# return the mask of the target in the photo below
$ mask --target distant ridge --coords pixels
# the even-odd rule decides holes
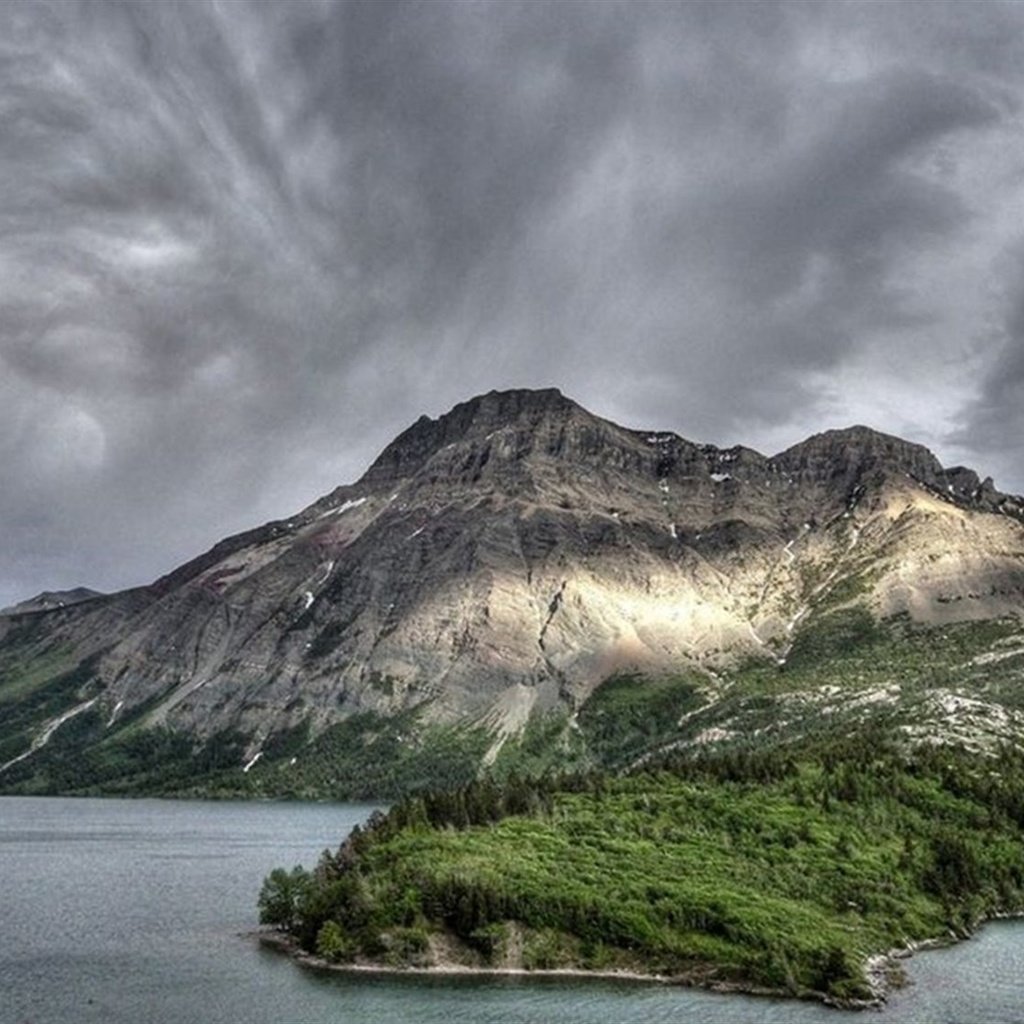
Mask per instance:
[[[9,615],[30,612],[51,610],[87,601],[104,596],[101,592],[83,587],[78,587],[64,591],[45,591],[33,597],[8,607],[0,609],[0,615]]]

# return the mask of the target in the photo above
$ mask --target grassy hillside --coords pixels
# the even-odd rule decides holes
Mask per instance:
[[[921,750],[910,758],[862,738],[786,752],[669,758],[628,776],[582,775],[556,782],[479,782],[457,792],[409,798],[333,854],[325,853],[314,872],[280,870],[266,880],[261,898],[264,920],[287,928],[305,948],[329,961],[429,965],[443,955],[472,966],[626,968],[706,984],[733,984],[848,1002],[872,998],[866,967],[870,956],[916,940],[968,931],[988,914],[1024,908],[1024,755],[1007,751],[987,757],[956,749]]]

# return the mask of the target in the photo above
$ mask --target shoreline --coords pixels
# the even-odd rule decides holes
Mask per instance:
[[[872,993],[871,999],[838,1000],[814,989],[798,992],[737,981],[716,980],[696,968],[688,974],[665,975],[627,969],[591,969],[576,967],[532,969],[516,966],[484,966],[452,962],[423,966],[394,965],[376,962],[331,962],[303,950],[292,936],[266,928],[242,933],[242,937],[254,940],[262,947],[287,956],[298,965],[306,969],[358,974],[433,976],[494,977],[588,979],[635,982],[696,988],[718,993],[817,1002],[836,1009],[850,1011],[883,1010],[892,992],[909,984],[902,963],[920,952],[949,948],[971,939],[988,923],[1024,919],[1024,911],[997,912],[975,923],[967,934],[950,933],[909,943],[866,957],[863,974]]]
[[[816,1002],[844,1010],[879,1010],[883,1008],[888,992],[895,986],[888,982],[879,989],[869,973],[868,980],[874,994],[870,1000],[837,1000],[822,992],[807,990],[798,992],[737,981],[716,980],[697,967],[689,974],[665,975],[621,968],[591,969],[580,967],[540,968],[535,969],[512,966],[483,966],[455,963],[444,963],[427,966],[394,965],[377,962],[332,962],[303,950],[290,935],[272,930],[256,930],[242,935],[254,940],[262,947],[284,955],[303,968],[352,974],[393,975],[435,977],[467,977],[583,979],[621,981],[696,988],[725,995],[730,994]],[[885,979],[894,969],[889,954],[882,954],[886,964],[879,969]]]

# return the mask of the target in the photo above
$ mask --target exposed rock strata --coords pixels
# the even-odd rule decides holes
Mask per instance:
[[[744,447],[721,449],[665,433],[630,430],[600,419],[554,390],[494,392],[468,401],[436,420],[423,417],[390,444],[357,483],[339,488],[296,515],[228,539],[149,587],[59,607],[0,615],[0,647],[23,659],[58,650],[67,666],[93,655],[93,681],[77,697],[96,696],[111,721],[145,705],[147,720],[204,735],[234,727],[253,737],[253,752],[270,733],[309,720],[315,729],[363,709],[389,713],[420,705],[430,720],[483,722],[500,734],[521,728],[529,714],[560,706],[573,711],[604,678],[619,670],[659,671],[687,664],[710,673],[749,655],[784,658],[794,632],[821,608],[857,596],[882,616],[904,611],[923,621],[988,618],[1024,609],[1024,503],[961,467],[946,470],[926,448],[861,427],[822,433],[770,459]]]

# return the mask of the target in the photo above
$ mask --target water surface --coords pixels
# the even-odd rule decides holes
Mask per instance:
[[[306,971],[240,935],[256,926],[255,900],[262,879],[274,865],[313,864],[323,847],[332,847],[372,809],[364,805],[215,803],[181,801],[0,798],[0,1024],[59,1022],[126,1024],[318,1022],[536,1022],[628,1024],[632,1022],[796,1022],[914,1024],[1024,1024],[1024,921],[992,924],[973,941],[907,961],[913,985],[896,994],[882,1014],[848,1014],[808,1003],[717,994],[650,984],[585,979],[406,977]]]

